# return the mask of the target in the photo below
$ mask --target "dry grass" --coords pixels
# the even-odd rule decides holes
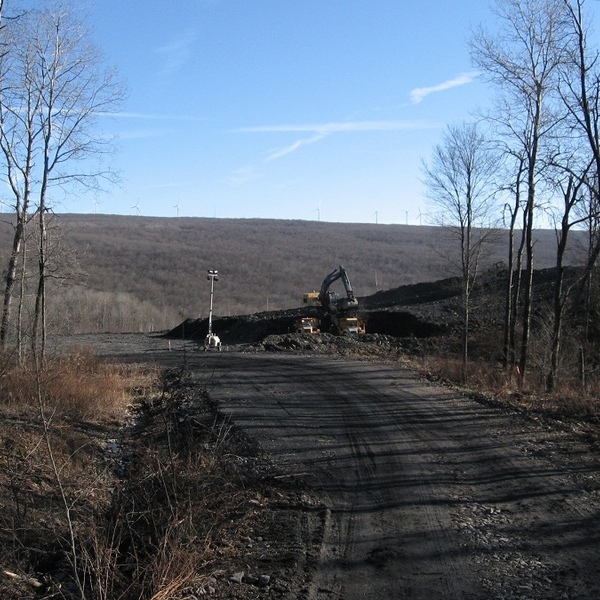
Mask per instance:
[[[229,446],[232,435],[229,423],[218,421],[197,391],[192,392],[178,381],[162,379],[159,372],[103,363],[87,351],[80,350],[50,360],[40,373],[29,366],[6,365],[0,379],[0,583],[0,598],[51,598],[103,600],[127,600],[179,598],[202,592],[227,560],[238,558],[243,550],[230,542],[240,536],[254,509],[249,500],[258,494],[239,471],[237,455]],[[123,428],[124,414],[128,414],[127,427]]]
[[[504,370],[498,362],[484,360],[470,361],[468,365],[466,383],[463,376],[462,361],[456,358],[430,355],[421,359],[418,369],[421,373],[431,378],[466,387],[468,390],[498,399],[527,410],[549,413],[570,418],[587,419],[597,419],[600,415],[600,383],[597,379],[589,380],[585,389],[577,378],[563,379],[552,393],[545,389],[545,378],[541,369],[533,369],[524,387],[519,385],[517,372]]]
[[[106,445],[117,423],[121,422],[140,385],[148,381],[150,374],[119,366],[102,363],[91,352],[81,349],[65,355],[53,357],[39,370],[31,363],[20,365],[4,359],[0,373],[0,527],[0,567],[4,577],[0,577],[0,596],[4,598],[25,598],[35,586],[55,594],[57,583],[43,582],[36,573],[52,571],[70,573],[60,585],[60,597],[77,596],[77,590],[86,585],[85,550],[79,540],[92,539],[96,534],[98,517],[110,509],[112,478],[106,459]],[[83,572],[83,580],[79,580],[73,571]]]
[[[49,358],[43,368],[38,368],[34,363],[16,364],[6,360],[0,373],[0,405],[13,411],[27,411],[37,408],[41,397],[46,409],[59,416],[80,419],[92,419],[119,418],[130,404],[137,390],[147,388],[156,377],[157,373],[145,372],[122,365],[112,364],[100,361],[89,349],[81,348],[73,350],[67,354]]]

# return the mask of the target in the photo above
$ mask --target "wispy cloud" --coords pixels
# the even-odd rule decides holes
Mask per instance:
[[[273,150],[269,152],[266,158],[267,161],[275,160],[294,152],[303,146],[309,145],[313,143],[317,142],[327,136],[324,134],[318,134],[304,139],[300,139],[285,147]]]
[[[272,161],[290,154],[303,147],[320,141],[331,135],[341,133],[387,131],[395,131],[436,128],[440,125],[429,122],[419,121],[387,120],[369,120],[367,121],[348,121],[305,124],[269,125],[240,128],[236,131],[247,133],[306,133],[312,135],[298,139],[284,147],[271,150],[266,157],[266,161]]]
[[[345,132],[391,131],[420,129],[435,127],[439,125],[426,121],[404,120],[368,120],[366,121],[352,121],[330,122],[318,124],[294,124],[255,126],[241,128],[237,130],[241,132],[258,133],[267,132],[312,132],[316,134],[327,135],[334,133]]]
[[[413,104],[417,104],[430,94],[445,91],[457,87],[472,83],[480,74],[477,72],[470,72],[466,73],[463,73],[454,78],[433,86],[427,87],[415,88],[410,93],[410,99]]]
[[[109,117],[120,120],[135,121],[145,121],[149,123],[141,125],[143,128],[136,129],[139,125],[131,123],[129,130],[122,130],[117,133],[116,137],[121,140],[129,140],[154,138],[173,134],[175,125],[171,125],[168,123],[181,122],[196,122],[205,121],[205,119],[188,115],[164,114],[155,114],[128,112],[118,112],[112,113],[106,112],[98,113],[98,117]]]
[[[192,30],[188,30],[175,40],[156,49],[156,51],[162,63],[159,68],[159,75],[165,77],[177,72],[182,68],[191,55],[193,46],[196,40],[196,33]]]
[[[99,116],[123,119],[152,120],[181,121],[206,121],[206,119],[199,117],[188,115],[151,114],[147,113],[121,112],[98,112],[97,115]]]

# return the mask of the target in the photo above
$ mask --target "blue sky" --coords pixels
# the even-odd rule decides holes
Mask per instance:
[[[393,0],[182,0],[169,2],[150,0],[94,0],[89,9],[90,25],[108,63],[117,67],[128,88],[128,98],[115,117],[101,119],[101,129],[117,136],[117,151],[112,162],[121,175],[123,184],[104,193],[68,201],[60,212],[93,212],[155,216],[300,219],[345,222],[418,223],[427,210],[420,181],[422,159],[427,159],[447,124],[467,119],[488,103],[488,92],[470,63],[468,44],[470,27],[492,19],[486,0],[428,0],[424,2]]]

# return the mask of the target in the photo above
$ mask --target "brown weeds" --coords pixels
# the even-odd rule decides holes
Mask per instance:
[[[123,412],[131,402],[137,388],[156,378],[156,373],[144,373],[139,369],[132,369],[122,365],[112,364],[101,361],[88,349],[76,349],[65,355],[50,358],[43,367],[39,368],[35,363],[17,364],[5,363],[0,373],[0,405],[15,411],[28,410],[38,405],[40,395],[47,409],[57,416],[81,419],[98,419],[122,416]]]
[[[577,379],[564,379],[551,393],[545,389],[545,381],[542,370],[537,371],[533,369],[527,380],[526,386],[520,386],[517,370],[505,369],[496,361],[474,360],[468,363],[466,382],[463,375],[462,362],[458,358],[430,355],[421,359],[419,369],[421,373],[433,379],[461,386],[470,391],[493,397],[527,410],[571,418],[596,419],[600,416],[600,380],[589,380],[585,390]]]
[[[228,446],[232,431],[229,423],[215,418],[202,392],[188,390],[176,377],[165,384],[159,372],[100,362],[89,351],[79,351],[51,359],[38,372],[31,366],[6,365],[0,376],[0,581],[0,597],[10,599],[34,596],[86,600],[127,600],[179,598],[202,589],[222,567],[224,557],[235,560],[241,549],[227,540],[235,539],[253,511],[247,478],[238,471],[237,456]]]

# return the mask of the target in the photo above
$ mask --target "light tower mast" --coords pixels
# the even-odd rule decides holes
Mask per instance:
[[[207,274],[207,278],[210,282],[210,298],[208,324],[208,332],[204,344],[204,349],[216,349],[220,351],[222,350],[222,345],[219,337],[212,332],[213,301],[214,291],[214,282],[219,280],[218,270],[208,270]]]

